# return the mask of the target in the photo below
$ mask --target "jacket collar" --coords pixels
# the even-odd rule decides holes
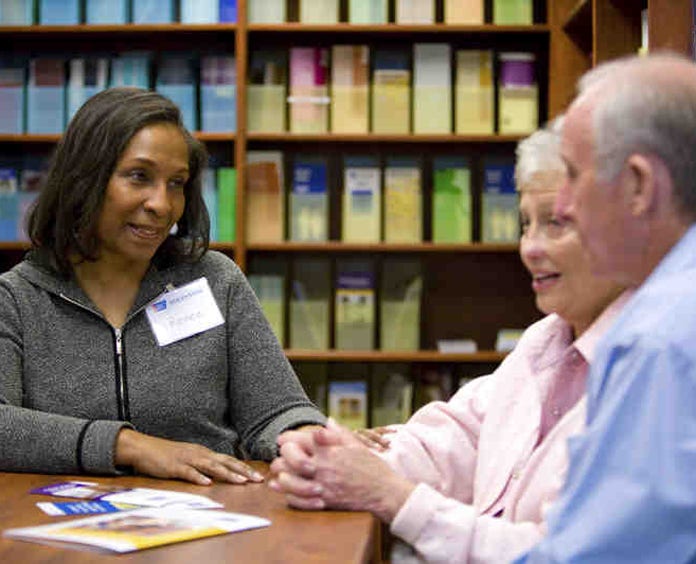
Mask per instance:
[[[76,303],[88,309],[101,316],[98,309],[82,289],[74,276],[64,278],[42,260],[34,253],[29,253],[26,259],[17,265],[13,269],[18,275],[34,285],[52,294]],[[179,267],[174,265],[160,270],[153,264],[151,264],[142,281],[134,303],[127,317],[127,322],[133,315],[166,290],[169,285],[177,286],[190,280],[190,272],[193,265],[188,263]]]

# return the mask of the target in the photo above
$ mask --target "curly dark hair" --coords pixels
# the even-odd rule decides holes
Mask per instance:
[[[27,220],[27,228],[34,251],[62,275],[70,276],[74,259],[93,261],[99,256],[98,222],[108,183],[120,158],[133,136],[146,126],[163,123],[173,124],[180,130],[188,147],[189,159],[189,178],[184,188],[185,206],[176,234],[169,236],[156,252],[153,261],[159,265],[197,261],[208,250],[210,221],[202,196],[202,174],[207,163],[207,151],[184,127],[180,110],[172,101],[158,93],[131,87],[119,87],[105,90],[90,98],[76,113],[54,151],[45,182]]]

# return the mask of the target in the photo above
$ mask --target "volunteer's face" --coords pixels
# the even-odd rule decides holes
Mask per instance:
[[[165,241],[171,229],[182,216],[185,205],[185,195],[184,188],[189,176],[188,150],[183,134],[172,124],[155,124],[144,128],[134,135],[121,156],[108,183],[98,225],[100,260],[112,260],[124,263],[142,264],[149,263],[160,245]]]

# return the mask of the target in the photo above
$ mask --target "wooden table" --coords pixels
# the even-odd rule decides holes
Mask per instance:
[[[369,513],[353,512],[303,512],[287,508],[281,495],[274,493],[264,484],[238,486],[216,484],[209,487],[197,486],[178,481],[159,480],[142,477],[96,477],[9,473],[0,473],[0,529],[46,524],[74,517],[52,517],[45,514],[35,505],[39,501],[68,501],[68,499],[35,495],[27,493],[34,488],[70,479],[133,487],[149,487],[202,494],[222,503],[227,511],[252,514],[272,520],[270,527],[181,543],[118,556],[65,548],[56,548],[22,541],[0,538],[0,562],[9,564],[42,563],[60,564],[111,563],[213,564],[225,562],[244,563],[317,563],[321,562],[342,563],[373,562],[379,559],[379,528],[375,519]],[[263,472],[267,469],[266,465],[254,463],[255,467]]]

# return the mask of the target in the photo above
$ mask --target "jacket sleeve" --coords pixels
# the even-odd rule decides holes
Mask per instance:
[[[416,483],[425,483],[445,495],[469,504],[473,499],[473,486],[477,460],[478,439],[493,387],[493,376],[484,376],[476,379],[464,386],[447,402],[433,402],[418,410],[406,424],[397,427],[397,431],[391,438],[390,447],[382,456],[394,470]]]
[[[228,361],[230,368],[230,422],[239,432],[245,454],[252,459],[270,460],[277,455],[276,438],[282,431],[305,424],[324,425],[326,418],[307,397],[270,326],[248,282],[236,265],[232,264],[233,276],[228,296],[227,311],[228,335]]]
[[[419,484],[400,510],[390,527],[392,533],[412,546],[420,561],[447,564],[454,562],[489,563],[509,562],[540,540],[543,534],[543,525],[527,522],[513,523],[504,519],[478,515],[475,508],[447,497],[424,484]]]
[[[0,442],[2,449],[0,460],[0,471],[26,471],[56,473],[83,473],[87,472],[111,474],[117,473],[113,460],[113,452],[116,436],[122,427],[129,424],[113,421],[96,421],[39,411],[23,407],[23,374],[24,334],[20,309],[8,285],[0,284],[0,373]]]

